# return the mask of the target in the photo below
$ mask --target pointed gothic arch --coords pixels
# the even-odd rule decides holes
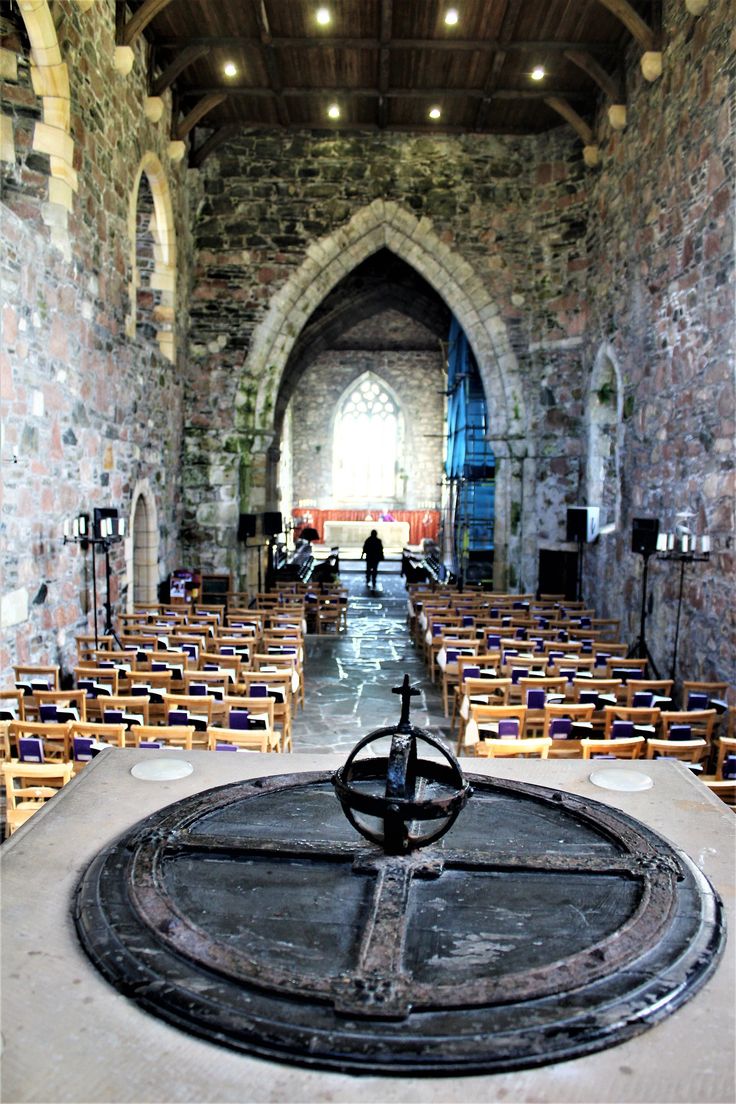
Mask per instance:
[[[304,261],[271,300],[267,314],[254,331],[241,383],[243,409],[250,408],[245,390],[249,381],[256,384],[255,430],[270,434],[274,407],[282,377],[298,335],[317,306],[344,276],[379,249],[386,248],[411,265],[445,301],[466,333],[478,363],[490,409],[494,411],[495,434],[499,439],[524,438],[526,427],[525,410],[517,364],[500,311],[480,277],[462,256],[442,241],[427,218],[420,219],[397,203],[378,199],[352,216],[348,223],[308,247]]]
[[[147,285],[156,298],[151,317],[156,330],[156,340],[163,355],[173,363],[175,355],[176,243],[173,210],[167,177],[159,159],[151,150],[143,155],[136,172],[130,194],[128,214],[128,231],[130,246],[129,312],[126,322],[126,333],[131,339],[136,336],[138,294],[141,286],[141,276],[138,253],[139,225],[139,194],[141,178],[145,174],[152,200],[153,210],[148,227],[153,241],[153,266]]]
[[[601,524],[613,524],[618,528],[620,522],[621,502],[621,461],[623,429],[623,381],[615,352],[609,343],[603,343],[598,350],[591,373],[586,410],[587,449],[586,454],[586,502],[601,507]]]
[[[156,601],[159,578],[158,565],[159,539],[158,516],[155,497],[147,479],[138,482],[135,487],[131,501],[129,536],[126,546],[127,602],[129,611],[133,609],[135,603],[152,603]]]

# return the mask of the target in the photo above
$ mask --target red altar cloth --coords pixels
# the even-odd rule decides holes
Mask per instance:
[[[371,520],[376,522],[381,520],[381,512],[377,510],[322,510],[315,507],[293,509],[292,514],[295,524],[294,538],[298,539],[302,528],[307,526],[316,528],[322,540],[324,536],[324,521],[365,521],[367,529],[366,537],[369,533]],[[420,544],[423,538],[439,539],[439,510],[390,510],[394,521],[409,523],[409,543],[413,545]]]

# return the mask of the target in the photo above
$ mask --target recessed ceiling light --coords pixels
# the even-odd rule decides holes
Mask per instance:
[[[232,62],[227,62],[224,66],[223,70],[225,75],[230,78],[236,76],[238,71],[236,65]]]
[[[320,25],[325,26],[331,22],[331,13],[326,7],[320,7],[316,12],[316,20]]]
[[[459,18],[457,9],[453,8],[447,9],[444,19],[445,25],[453,26],[457,24]]]
[[[545,70],[543,66],[539,65],[532,70],[531,74],[531,78],[536,81],[542,80],[545,76]]]
[[[441,118],[441,109],[436,106],[430,109],[429,113],[429,117],[434,120]]]
[[[327,115],[332,119],[338,119],[341,113],[340,108],[337,104],[333,104],[328,107]]]

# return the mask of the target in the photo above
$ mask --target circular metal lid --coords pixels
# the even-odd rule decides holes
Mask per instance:
[[[210,790],[161,809],[100,853],[80,880],[75,901],[75,919],[83,948],[106,978],[145,1009],[198,1036],[259,1056],[351,1072],[441,1075],[515,1069],[582,1055],[629,1038],[672,1012],[700,988],[714,968],[725,939],[720,898],[690,860],[641,823],[602,804],[529,784],[471,776],[474,796],[445,836],[426,849],[392,856],[358,836],[343,815],[328,773],[266,777]]]

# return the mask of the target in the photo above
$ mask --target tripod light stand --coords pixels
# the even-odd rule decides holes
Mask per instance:
[[[648,563],[653,550],[642,548],[639,552],[643,559],[642,589],[641,600],[639,636],[628,652],[628,658],[646,658],[655,677],[659,679],[659,673],[648,647],[646,639],[646,631],[648,579]]]

